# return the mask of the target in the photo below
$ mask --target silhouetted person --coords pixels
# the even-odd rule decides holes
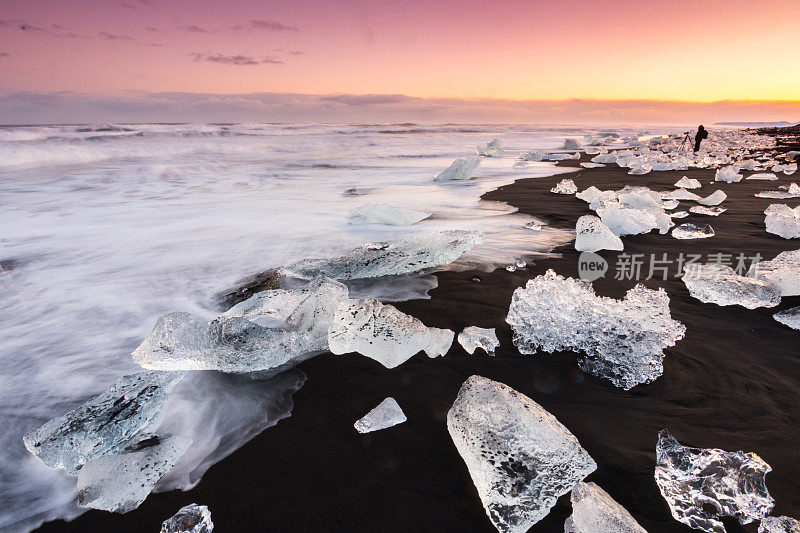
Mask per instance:
[[[703,125],[700,125],[697,132],[695,137],[694,152],[698,152],[700,147],[701,142],[708,137],[708,132]]]

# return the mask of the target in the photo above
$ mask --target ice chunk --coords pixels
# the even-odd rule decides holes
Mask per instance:
[[[435,177],[434,181],[441,182],[455,180],[465,180],[470,178],[475,171],[480,165],[480,158],[476,156],[468,156],[468,157],[456,159],[450,166]]]
[[[211,518],[211,514],[207,506],[193,504],[182,507],[174,516],[163,522],[160,533],[212,533],[214,526]]]
[[[751,265],[748,274],[749,277],[761,279],[772,283],[780,287],[782,296],[795,296],[800,295],[800,250],[780,252],[774,259],[768,261],[764,261]]]
[[[423,270],[428,268],[451,263],[457,259],[464,253],[484,241],[485,235],[478,231],[446,230],[433,233],[412,236],[401,240],[388,243],[382,242],[366,244],[339,257],[331,259],[306,259],[283,268],[284,275],[304,279],[312,279],[321,274],[334,279],[346,280],[396,275]]]
[[[170,370],[213,370],[236,373],[270,370],[294,364],[313,354],[327,349],[328,328],[340,303],[348,299],[347,287],[334,280],[321,276],[303,287],[292,291],[280,290],[264,291],[237,305],[211,322],[206,322],[188,313],[172,313],[160,317],[150,335],[132,354],[134,361],[147,369]]]
[[[685,218],[689,216],[689,213],[686,211],[678,211],[670,214],[671,218]]]
[[[605,167],[605,165],[600,163],[586,162],[581,162],[580,165],[581,167],[590,169],[593,168],[600,168]]]
[[[771,283],[763,280],[738,275],[730,266],[716,263],[702,264],[693,263],[686,266],[682,279],[691,296],[705,303],[713,303],[720,306],[737,305],[750,309],[762,307],[773,307],[779,304],[781,299],[781,288]]]
[[[569,150],[576,150],[580,149],[580,143],[576,139],[572,138],[566,138],[563,143],[560,149]]]
[[[551,193],[572,195],[578,192],[577,186],[575,184],[572,179],[562,179],[551,189]]]
[[[788,161],[800,160],[800,151],[796,151],[792,150],[794,151],[790,151],[785,154],[785,159]]]
[[[85,507],[121,513],[125,513],[137,508],[147,497],[158,482],[178,461],[192,443],[191,439],[177,436],[161,440],[157,437],[149,439],[122,453],[98,457],[85,464],[78,473],[77,487],[79,504]]]
[[[800,521],[784,516],[778,517],[769,517],[762,519],[759,525],[758,533],[800,533]]]
[[[772,316],[777,321],[796,330],[800,330],[800,306],[792,308],[777,313]]]
[[[696,194],[689,191],[685,189],[680,188],[670,192],[662,194],[662,198],[666,200],[672,199],[673,200],[683,200],[700,201],[701,197]]]
[[[701,188],[701,184],[699,180],[695,179],[691,179],[686,176],[684,176],[674,184],[675,187],[685,189],[694,189]]]
[[[523,533],[548,514],[560,496],[567,493],[581,480],[596,469],[596,464],[574,436],[552,415],[534,401],[508,386],[474,374],[464,382],[447,417],[448,430],[457,449],[466,464],[487,514],[497,530],[503,533]]]
[[[485,145],[479,145],[477,148],[477,153],[479,156],[490,157],[501,157],[503,154],[503,144],[501,139],[495,138],[490,142]]]
[[[370,298],[346,301],[339,305],[328,333],[328,341],[331,353],[342,354],[357,352],[379,362],[388,368],[393,368],[401,364],[420,351],[425,350],[429,356],[441,354],[444,347],[444,332],[436,328],[428,328],[419,320],[403,313],[391,305],[383,304],[375,299]]]
[[[712,216],[718,216],[728,210],[724,207],[718,206],[711,207],[699,206],[693,206],[689,208],[690,213]]]
[[[592,158],[590,162],[605,164],[612,164],[617,162],[617,155],[614,153],[607,153],[605,154],[600,154]]]
[[[727,197],[726,193],[720,190],[718,190],[713,193],[705,198],[697,200],[699,204],[707,206],[714,206],[718,205],[724,201]]]
[[[713,237],[715,233],[712,227],[707,224],[700,225],[688,223],[685,223],[673,229],[672,234],[673,237],[679,239],[695,239]]]
[[[592,208],[592,204],[599,203],[603,201],[611,201],[616,199],[616,195],[615,191],[609,190],[605,191],[601,190],[594,186],[591,186],[586,189],[576,194],[576,198],[580,199],[590,204],[590,208]]]
[[[383,203],[373,203],[361,206],[350,211],[349,215],[352,223],[365,224],[406,225],[412,225],[430,216],[430,213],[393,206]]]
[[[732,183],[730,182],[738,182],[742,180],[743,176],[739,174],[737,168],[733,165],[731,166],[721,167],[716,171],[715,176],[715,181]]]
[[[535,162],[539,162],[543,160],[543,158],[547,153],[543,151],[532,151],[527,153],[520,157],[521,161]]]
[[[163,407],[176,385],[185,374],[181,372],[141,372],[121,377],[116,383],[104,392],[63,416],[51,420],[39,428],[26,433],[23,440],[27,449],[48,466],[62,469],[73,475],[85,464],[95,458],[118,451],[145,428],[157,425]]]
[[[584,215],[579,218],[576,225],[576,232],[575,249],[582,252],[584,251],[595,252],[601,250],[612,250],[621,251],[624,247],[623,243],[620,238],[613,233],[609,228],[602,223],[601,219],[593,215]]]
[[[627,510],[618,503],[607,493],[594,483],[578,482],[572,490],[571,497],[573,512],[565,523],[564,533],[647,533],[630,514]]]
[[[545,274],[528,281],[526,287],[515,289],[506,322],[510,324],[514,334],[513,340],[521,354],[533,354],[540,350],[551,353],[555,351],[570,350],[587,354],[578,364],[584,371],[609,380],[616,386],[627,389],[641,383],[650,383],[662,374],[663,349],[673,345],[685,335],[685,326],[670,317],[669,298],[663,289],[651,290],[640,284],[630,290],[623,300],[597,296],[589,283],[558,275],[549,269]]]
[[[607,153],[607,149],[594,147],[586,147],[584,151],[588,155],[597,155],[603,153]]]
[[[678,207],[680,202],[677,200],[662,200],[661,204],[660,202],[660,207],[665,210],[670,210],[674,209]]]
[[[779,179],[775,174],[771,173],[757,173],[745,178],[747,180],[756,180],[775,181]]]
[[[793,209],[784,204],[771,204],[765,211],[765,218],[766,232],[775,234],[786,239],[800,238],[800,206]]]
[[[406,422],[407,418],[401,408],[393,397],[388,397],[370,411],[363,417],[354,423],[355,429],[360,433],[367,433],[384,429]]]
[[[649,232],[653,229],[657,229],[663,234],[667,232],[672,224],[670,216],[664,212],[660,205],[656,204],[656,208],[642,209],[617,201],[600,202],[596,210],[602,221],[615,235],[622,236]]]
[[[775,504],[765,485],[765,476],[772,468],[755,453],[729,452],[718,449],[703,449],[683,446],[665,429],[660,432],[656,450],[657,462],[655,478],[662,495],[669,505],[673,517],[680,522],[708,533],[722,533],[726,531],[720,517],[726,516],[735,517],[742,525],[765,517]]]
[[[430,343],[423,349],[428,357],[433,358],[446,355],[453,343],[455,336],[454,330],[446,329],[442,329],[431,327],[429,328],[430,336]]]
[[[628,173],[630,175],[642,175],[650,173],[653,169],[653,166],[647,163],[642,164],[631,167]]]
[[[477,348],[482,348],[488,355],[494,355],[494,351],[500,345],[494,328],[482,328],[474,326],[470,326],[465,328],[458,336],[458,342],[469,354],[473,354]]]

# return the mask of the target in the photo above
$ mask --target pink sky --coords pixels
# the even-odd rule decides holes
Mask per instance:
[[[800,3],[796,0],[673,0],[669,2],[619,1],[398,1],[300,0],[272,2],[248,0],[219,1],[203,0],[0,0],[0,93],[48,93],[59,91],[108,97],[144,92],[186,92],[210,94],[286,93],[312,95],[349,94],[400,94],[423,98],[492,98],[508,100],[560,100],[571,99],[691,101],[746,100],[800,101],[800,73],[795,55],[800,48]]]

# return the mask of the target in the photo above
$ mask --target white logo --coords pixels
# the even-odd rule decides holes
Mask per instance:
[[[582,280],[590,282],[598,279],[604,276],[608,269],[608,262],[601,256],[592,252],[582,252],[579,257],[579,269],[578,267],[579,276]]]

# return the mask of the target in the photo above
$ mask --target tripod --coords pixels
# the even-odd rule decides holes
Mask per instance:
[[[691,132],[685,132],[684,135],[682,142],[679,149],[683,150],[684,145],[688,142],[688,145],[690,149],[692,147],[693,139],[691,136]]]

